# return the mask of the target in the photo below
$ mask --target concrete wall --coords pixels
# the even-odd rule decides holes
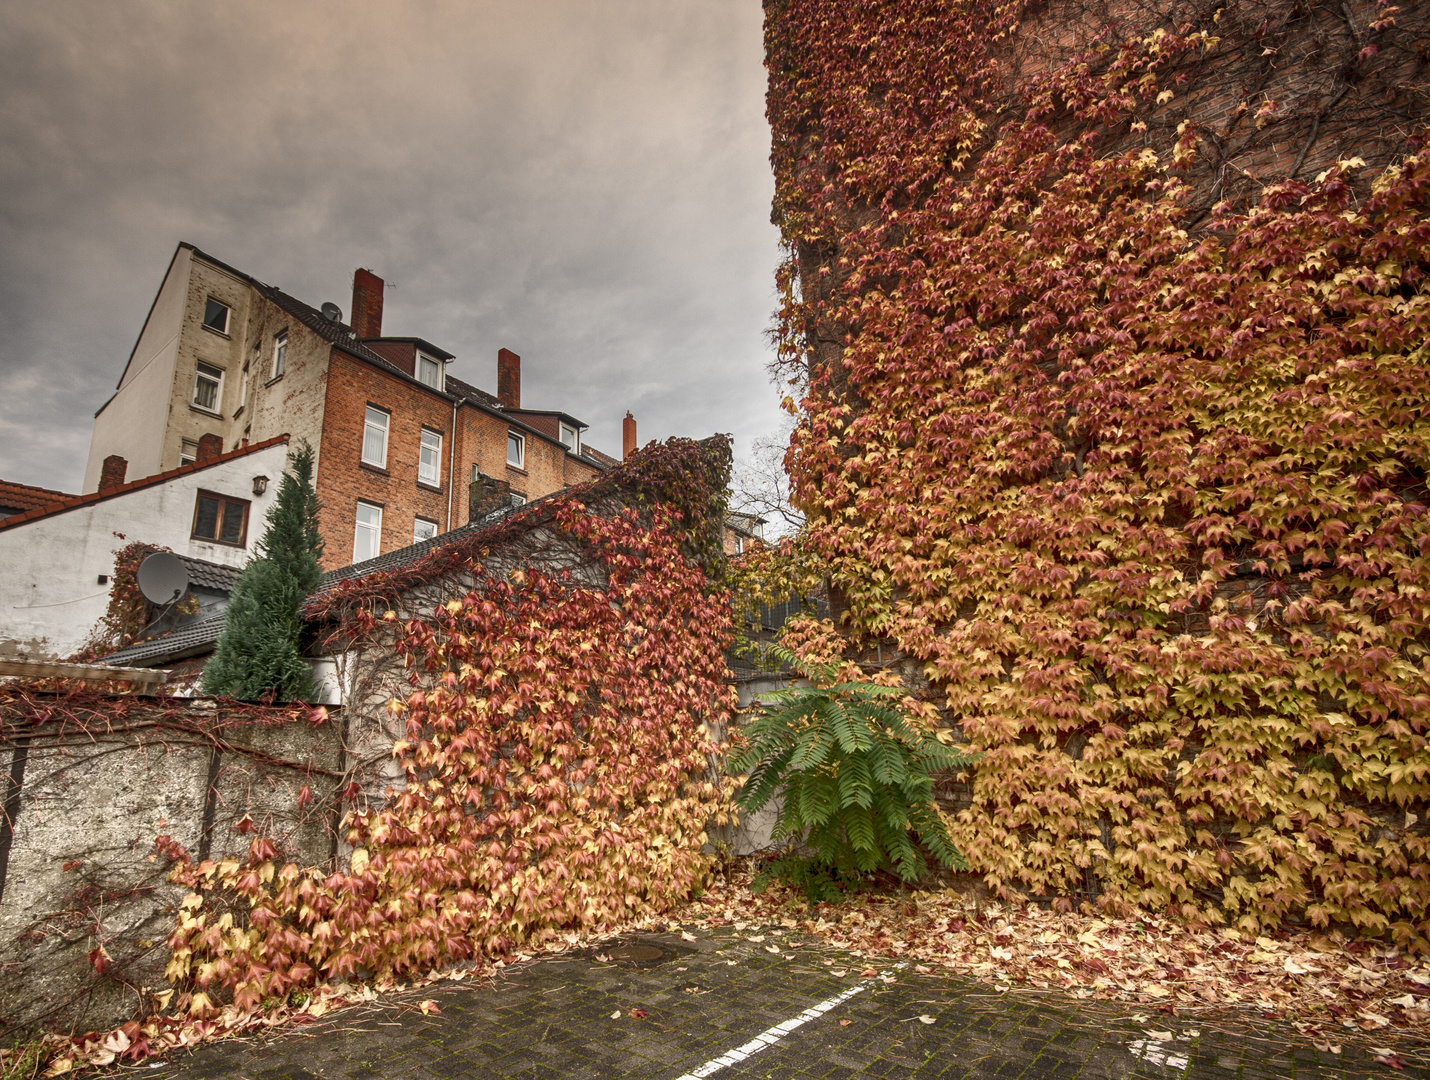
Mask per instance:
[[[0,529],[0,657],[51,659],[70,656],[83,645],[107,608],[110,586],[98,583],[98,576],[113,574],[115,551],[134,540],[165,546],[179,553],[235,568],[244,565],[260,535],[286,464],[288,446],[280,444],[184,473],[165,482],[104,498],[94,503]],[[236,547],[191,539],[196,497],[200,488],[250,501],[246,546]],[[271,478],[264,496],[252,495],[252,477],[261,474]]]
[[[96,711],[109,717],[113,731],[88,734],[50,724],[28,729],[13,702],[0,702],[6,723],[0,752],[0,781],[19,775],[18,810],[8,827],[8,856],[0,883],[0,1041],[19,1030],[103,1028],[149,1012],[150,994],[167,986],[163,976],[176,904],[184,891],[166,881],[169,861],[154,849],[155,838],[166,833],[197,858],[245,854],[250,837],[234,830],[245,813],[292,858],[306,865],[325,863],[333,855],[333,796],[343,764],[340,720],[315,726],[305,720],[260,724],[249,714],[224,714],[208,699],[181,704],[108,697]],[[97,977],[90,954],[102,944],[112,966]],[[297,793],[307,783],[315,799],[304,811],[297,808]],[[166,729],[159,714],[167,710],[191,730]],[[228,749],[220,751],[196,731],[220,733]],[[7,847],[6,826],[0,822],[0,848]]]

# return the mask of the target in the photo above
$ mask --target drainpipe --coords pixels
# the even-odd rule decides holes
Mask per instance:
[[[449,477],[448,484],[449,488],[445,531],[450,531],[452,518],[453,502],[455,487],[455,443],[457,416],[460,399],[454,399],[453,404],[451,431],[451,446],[449,460]]]

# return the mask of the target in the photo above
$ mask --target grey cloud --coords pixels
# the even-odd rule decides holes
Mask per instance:
[[[392,282],[384,322],[389,333],[422,335],[458,354],[455,374],[492,389],[496,348],[506,345],[524,356],[524,400],[535,406],[567,408],[592,425],[591,442],[618,453],[623,412],[636,412],[642,439],[732,430],[741,446],[778,426],[777,395],[764,376],[778,237],[767,221],[771,194],[758,0],[536,0],[478,3],[193,3],[164,0],[63,0],[0,8],[0,416],[0,477],[49,486],[77,487],[94,411],[110,394],[176,243],[182,239],[312,302],[348,304],[352,269],[365,265]]]

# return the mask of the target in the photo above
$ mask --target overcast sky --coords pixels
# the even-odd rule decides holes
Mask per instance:
[[[619,455],[621,416],[633,410],[641,439],[735,433],[738,453],[779,426],[778,395],[765,375],[778,235],[768,221],[771,195],[759,0],[223,0],[48,0],[0,5],[0,478],[77,492],[96,410],[111,394],[176,245],[181,239],[316,306],[331,299],[349,315],[352,270],[366,266],[387,280],[384,333],[421,336],[458,355],[451,373],[494,392],[496,350],[505,345],[523,356],[523,405],[568,410],[591,425],[588,442]]]

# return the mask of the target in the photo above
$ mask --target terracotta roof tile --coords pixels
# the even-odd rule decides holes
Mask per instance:
[[[286,433],[261,442],[239,447],[202,464],[194,463],[122,484],[117,487],[80,496],[65,496],[63,500],[0,519],[0,531],[82,506],[94,504],[118,495],[163,483],[178,476],[203,470],[289,440],[290,436]]]
[[[65,499],[75,497],[68,493],[0,480],[0,506],[18,511],[26,511],[50,505]]]

